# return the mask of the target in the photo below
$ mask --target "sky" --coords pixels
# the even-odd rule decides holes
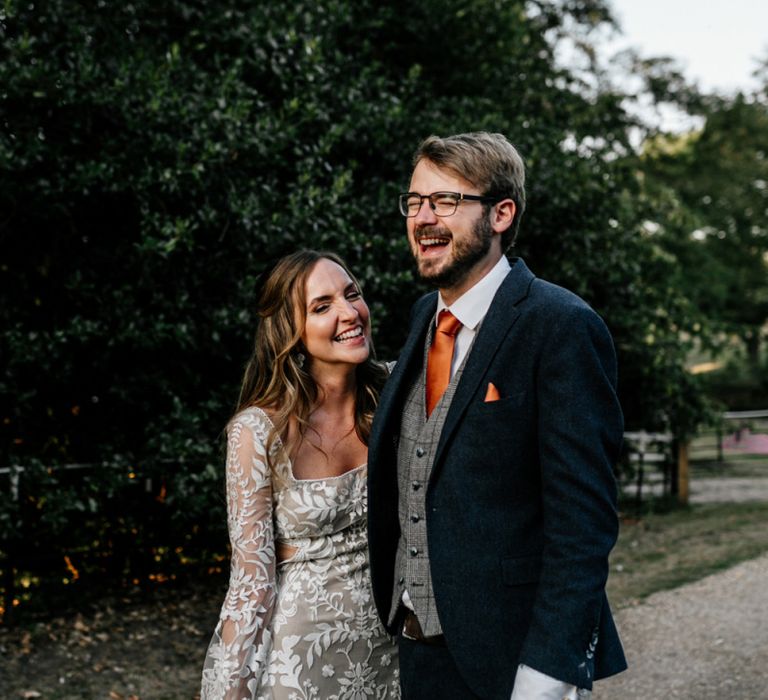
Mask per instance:
[[[749,75],[757,66],[756,58],[768,58],[768,2],[764,0],[609,0],[625,36],[616,39],[616,50],[630,46],[639,49],[642,56],[668,56],[678,59],[685,75],[694,80],[704,89],[732,93],[740,89],[748,91],[757,85]]]

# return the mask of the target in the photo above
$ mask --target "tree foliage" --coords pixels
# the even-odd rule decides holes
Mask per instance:
[[[679,284],[704,317],[726,333],[738,335],[744,342],[753,364],[758,365],[762,329],[768,318],[768,102],[739,94],[734,97],[709,98],[702,130],[671,140],[658,140],[649,147],[643,160],[648,192],[651,198],[665,199],[671,206],[657,209],[660,241],[678,263]]]
[[[129,3],[4,0],[0,13],[0,200],[2,361],[4,463],[96,461],[175,465],[169,502],[193,518],[206,511],[221,516],[218,437],[234,404],[239,375],[252,343],[254,282],[272,259],[302,246],[331,249],[342,254],[362,279],[373,312],[379,356],[394,357],[404,338],[409,306],[425,288],[414,280],[395,195],[407,185],[412,150],[426,135],[484,129],[504,132],[527,158],[529,201],[518,248],[536,273],[582,294],[606,319],[615,337],[621,364],[621,394],[630,427],[689,427],[702,416],[696,388],[682,369],[681,331],[692,324],[690,310],[672,288],[669,256],[643,233],[638,201],[640,190],[628,136],[632,123],[620,94],[555,61],[557,44],[568,40],[588,55],[590,31],[612,20],[604,0],[489,0],[409,3],[337,0],[269,4],[260,0],[135,0]]]

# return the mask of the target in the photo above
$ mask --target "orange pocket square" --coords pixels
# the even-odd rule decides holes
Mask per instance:
[[[484,402],[490,402],[497,401],[501,398],[498,390],[492,382],[489,382],[484,400]]]

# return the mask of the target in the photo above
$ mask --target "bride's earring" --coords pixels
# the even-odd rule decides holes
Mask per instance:
[[[297,352],[295,356],[297,364],[300,369],[303,369],[306,358],[304,354],[300,352]]]

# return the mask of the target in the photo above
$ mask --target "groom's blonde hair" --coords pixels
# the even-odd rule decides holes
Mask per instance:
[[[501,199],[512,198],[516,207],[515,215],[510,226],[501,236],[502,251],[513,245],[519,229],[519,224],[525,208],[525,164],[518,151],[503,134],[484,132],[465,133],[446,137],[429,136],[420,145],[413,156],[413,167],[421,160],[426,159],[438,167],[447,169],[471,183],[485,196]],[[485,205],[487,213],[492,205]]]

